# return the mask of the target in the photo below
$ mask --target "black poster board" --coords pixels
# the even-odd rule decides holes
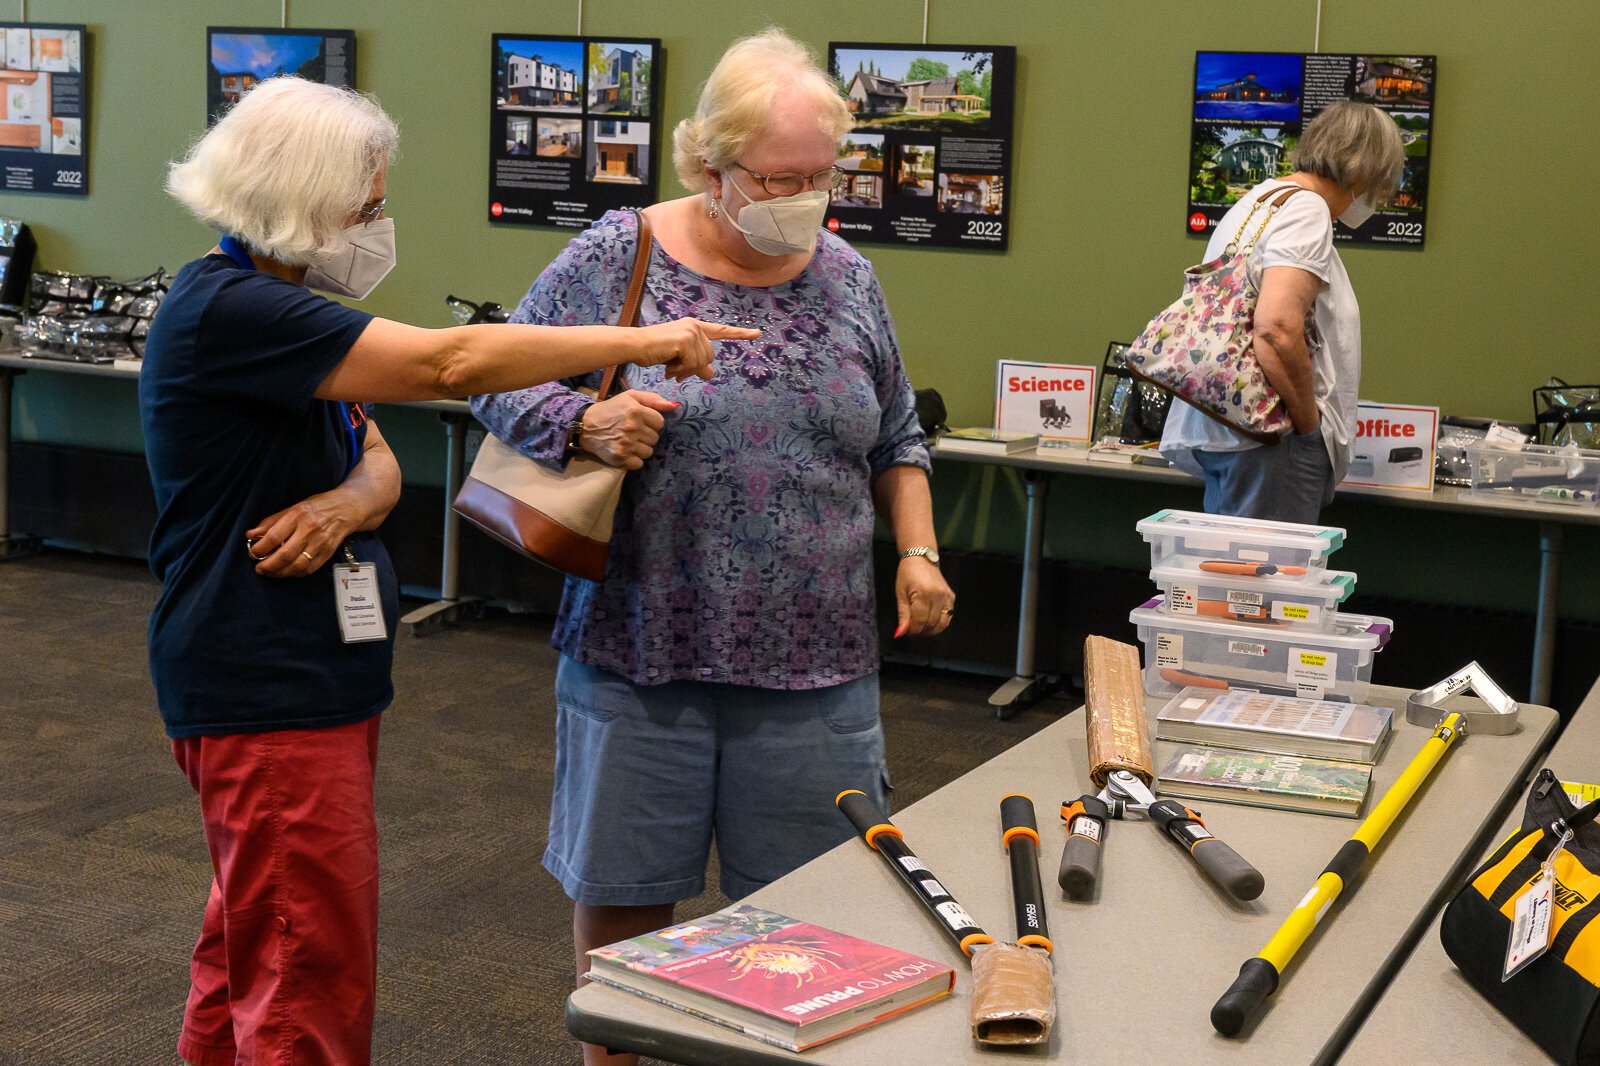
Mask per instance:
[[[1365,245],[1421,247],[1424,243],[1437,57],[1360,54],[1236,52],[1196,52],[1186,231],[1207,236],[1232,204],[1257,182],[1293,172],[1289,160],[1304,125],[1336,100],[1350,99],[1375,105],[1396,121],[1405,144],[1406,162],[1400,188],[1395,197],[1355,231],[1340,224],[1333,228],[1336,241]]]
[[[314,82],[354,89],[356,82],[355,31],[271,28],[207,27],[207,127],[211,125],[252,86],[265,79],[284,74],[295,75]]]
[[[655,201],[660,164],[660,117],[657,105],[664,57],[660,39],[497,34],[492,39],[488,217],[493,222],[577,228],[587,227],[608,210],[647,206]]]
[[[89,108],[87,34],[85,25],[0,22],[4,37],[3,71],[0,75],[0,171],[0,189],[77,196],[87,195]]]
[[[1013,46],[913,45],[832,42],[829,46],[829,69],[840,85],[858,124],[843,140],[839,165],[846,173],[827,216],[827,228],[852,241],[935,247],[1007,248],[1013,188],[1011,170],[1016,52]]]

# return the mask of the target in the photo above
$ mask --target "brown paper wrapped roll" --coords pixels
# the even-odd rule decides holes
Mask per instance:
[[[980,1043],[994,1045],[1026,1045],[1047,1042],[1056,1012],[1051,956],[1044,951],[1010,944],[995,944],[978,947],[971,960],[973,982],[971,1017],[973,1036]]]
[[[1133,646],[1098,636],[1088,636],[1085,642],[1084,665],[1088,762],[1091,777],[1095,785],[1103,788],[1110,772],[1127,769],[1148,785],[1154,777],[1149,729],[1138,650]]]

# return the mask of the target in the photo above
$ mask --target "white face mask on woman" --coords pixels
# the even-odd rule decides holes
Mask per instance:
[[[319,253],[308,268],[305,280],[307,287],[330,294],[361,300],[366,298],[394,267],[396,260],[394,219],[381,218],[371,222],[357,223],[344,229],[330,246]]]
[[[1360,227],[1374,214],[1376,206],[1375,201],[1370,192],[1354,199],[1351,203],[1339,217],[1339,221],[1352,230]]]
[[[746,202],[736,220],[724,201],[720,202],[731,226],[743,234],[750,245],[757,251],[770,256],[810,253],[815,247],[818,231],[825,217],[830,201],[829,193],[817,189],[755,202],[733,177],[731,168],[723,171],[724,179],[738,190]]]

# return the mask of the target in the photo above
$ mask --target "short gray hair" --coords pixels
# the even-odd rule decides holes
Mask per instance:
[[[838,84],[818,64],[806,48],[778,28],[771,28],[760,34],[736,41],[730,46],[707,79],[694,114],[678,124],[673,135],[673,162],[681,183],[694,193],[706,189],[705,168],[722,169],[737,159],[766,126],[779,91],[789,89],[808,94],[816,102],[819,128],[839,140],[854,124]]]
[[[235,235],[255,252],[289,265],[306,265],[366,202],[376,174],[394,158],[399,129],[373,98],[348,89],[318,84],[291,75],[268,78],[247,92],[191,149],[183,161],[171,164],[165,188],[200,221],[223,233]]]
[[[1358,197],[1372,192],[1378,200],[1387,199],[1399,188],[1405,161],[1404,145],[1397,124],[1384,112],[1369,104],[1343,100],[1330,105],[1306,126],[1292,154],[1292,162],[1296,170],[1324,177]]]

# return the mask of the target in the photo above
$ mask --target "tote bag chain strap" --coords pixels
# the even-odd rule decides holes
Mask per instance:
[[[1270,192],[1259,197],[1251,206],[1234,237],[1225,248],[1223,252],[1224,257],[1230,257],[1240,253],[1239,241],[1259,207],[1266,205],[1267,209],[1261,221],[1242,250],[1243,256],[1249,256],[1271,219],[1287,200],[1297,193],[1304,190],[1304,186],[1294,185],[1291,189],[1280,190],[1281,194],[1268,205],[1267,200],[1275,194]]]

